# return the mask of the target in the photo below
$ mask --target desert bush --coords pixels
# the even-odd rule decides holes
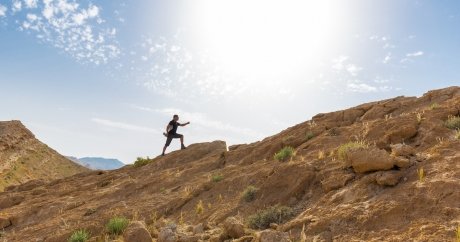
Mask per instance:
[[[251,185],[244,190],[242,194],[242,199],[243,197],[244,201],[249,202],[253,201],[255,198],[256,194],[259,189]]]
[[[457,228],[456,232],[456,236],[457,242],[460,242],[460,225],[458,225]]]
[[[196,214],[198,214],[198,215],[203,213],[204,212],[204,208],[202,200],[199,200],[199,201],[196,206],[195,209]]]
[[[146,158],[141,157],[137,157],[136,161],[134,162],[134,166],[136,167],[140,167],[148,164],[153,160],[151,159],[147,156]]]
[[[216,174],[211,177],[211,181],[215,182],[219,182],[219,181],[223,180],[223,176],[220,174]]]
[[[307,131],[309,132],[306,132],[305,137],[305,141],[307,141],[313,138],[314,136],[314,135],[311,131]]]
[[[445,125],[447,128],[457,130],[455,129],[460,129],[460,117],[456,116],[449,116],[447,120],[445,121]]]
[[[275,223],[279,224],[283,223],[289,219],[294,215],[292,208],[284,206],[276,205],[266,209],[258,211],[258,212],[248,217],[248,224],[251,228],[256,229],[264,229],[268,228],[271,223]]]
[[[287,146],[283,148],[278,152],[274,155],[274,159],[278,160],[279,161],[283,161],[287,159],[292,157],[294,154],[294,148],[290,147],[291,146]]]
[[[123,217],[115,217],[111,219],[110,219],[106,226],[107,229],[110,234],[114,235],[118,235],[122,234],[125,229],[128,225],[129,224],[129,220]]]
[[[364,141],[352,141],[354,142],[350,142],[340,145],[337,151],[338,158],[341,160],[346,160],[347,156],[346,154],[348,150],[358,148],[366,148],[370,145]]]
[[[433,110],[439,108],[439,104],[435,102],[436,103],[432,103],[429,108],[431,110]]]
[[[88,240],[90,236],[88,232],[85,230],[76,230],[78,231],[74,231],[68,240],[68,242],[84,242]]]
[[[423,167],[422,167],[418,169],[417,172],[419,179],[420,182],[423,182],[425,178],[425,173]]]

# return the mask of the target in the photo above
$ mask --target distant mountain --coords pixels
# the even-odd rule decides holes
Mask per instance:
[[[120,168],[124,166],[125,164],[119,160],[118,159],[114,159],[98,157],[88,157],[80,158],[69,156],[67,158],[77,163],[90,169],[97,170],[112,170]]]
[[[32,132],[27,129],[20,121],[15,120],[13,121],[0,121],[0,191],[9,186],[22,184],[32,180],[38,179],[44,181],[49,181],[73,175],[81,172],[88,171],[88,169],[80,165],[73,163],[43,143],[36,139]]]

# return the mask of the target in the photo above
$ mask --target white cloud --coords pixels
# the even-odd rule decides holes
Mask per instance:
[[[12,3],[12,9],[13,13],[21,11],[22,7],[22,2],[19,0],[13,0]]]
[[[92,118],[91,121],[108,127],[126,130],[133,131],[146,132],[151,133],[158,134],[161,132],[157,130],[152,128],[141,126],[126,123],[97,118]]]
[[[415,52],[406,54],[406,57],[416,57],[424,55],[424,52],[422,51],[419,51]]]
[[[1,4],[0,5],[0,17],[4,17],[6,16],[7,8],[7,7]]]
[[[372,92],[377,92],[378,88],[364,83],[348,83],[347,86],[347,90],[351,92],[367,93]]]
[[[332,60],[332,64],[333,62],[332,68],[338,71],[342,71],[344,70],[350,74],[352,76],[356,76],[363,68],[352,63],[348,63],[349,61],[349,57],[347,56],[340,56]]]
[[[24,0],[26,8],[37,8],[38,5],[37,4],[38,0]]]
[[[353,64],[348,64],[346,68],[347,71],[350,75],[355,76],[364,68],[355,65]]]
[[[121,53],[119,45],[116,39],[117,29],[108,25],[101,15],[101,8],[91,3],[84,4],[76,0],[12,0],[11,7],[13,13],[20,12],[24,14],[13,15],[14,23],[18,24],[20,30],[25,31],[34,32],[39,40],[41,42],[49,44],[74,58],[79,62],[84,63],[104,64],[111,60],[119,57]],[[6,11],[0,6],[0,16],[5,15]]]
[[[392,54],[390,53],[388,53],[382,61],[382,63],[387,64],[392,58]]]

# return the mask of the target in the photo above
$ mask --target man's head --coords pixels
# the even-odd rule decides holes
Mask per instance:
[[[178,121],[179,120],[179,116],[176,114],[173,115],[173,120],[176,121]]]

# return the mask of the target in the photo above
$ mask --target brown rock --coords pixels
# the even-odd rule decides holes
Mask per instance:
[[[327,231],[325,231],[319,234],[314,236],[313,238],[313,242],[331,242],[333,241],[332,238],[331,232]]]
[[[394,159],[395,165],[401,168],[406,168],[412,165],[412,161],[410,159],[403,157],[395,157]]]
[[[393,156],[400,156],[407,157],[415,155],[415,149],[411,146],[403,144],[396,144],[391,146]]]
[[[3,209],[11,207],[19,204],[24,200],[24,196],[20,195],[14,195],[12,196],[8,196],[0,200],[0,209]]]
[[[0,229],[3,229],[8,227],[12,225],[11,222],[12,221],[8,218],[0,217]]]
[[[355,172],[362,173],[371,171],[386,170],[392,169],[394,165],[394,161],[385,150],[383,150],[373,147],[369,148],[363,148],[351,149],[347,151],[347,158],[349,162],[353,168]]]
[[[346,185],[348,181],[352,180],[355,176],[355,175],[351,173],[347,173],[347,172],[342,170],[338,170],[333,172],[329,174],[324,174],[324,178],[321,180],[321,184],[324,191],[327,192],[343,187]]]
[[[399,171],[383,171],[385,172],[380,172],[376,174],[376,180],[377,184],[385,186],[395,186],[400,180],[402,176],[402,173]]]
[[[125,242],[151,242],[152,240],[151,236],[146,228],[145,224],[143,222],[139,221],[135,221],[135,222],[130,223],[126,229],[123,234],[123,237]]]
[[[413,137],[418,133],[416,124],[411,122],[412,123],[400,124],[389,131],[385,136],[386,140],[390,143],[392,144],[399,143],[403,142]]]
[[[235,239],[231,242],[250,242],[254,240],[254,236],[253,236],[247,235],[249,236],[244,236],[240,238],[236,239]]]
[[[167,227],[161,229],[159,234],[158,235],[158,242],[175,242],[177,237],[175,233],[171,228]]]
[[[256,234],[257,237],[256,241],[259,242],[290,242],[289,235],[287,232],[282,232],[268,229],[260,232]]]
[[[200,234],[204,232],[204,228],[202,223],[199,224],[193,227],[193,233],[196,234]]]
[[[244,229],[244,225],[237,219],[234,217],[228,217],[224,222],[223,226],[224,228],[224,233],[226,233],[229,237],[234,238],[239,238],[245,235]]]

